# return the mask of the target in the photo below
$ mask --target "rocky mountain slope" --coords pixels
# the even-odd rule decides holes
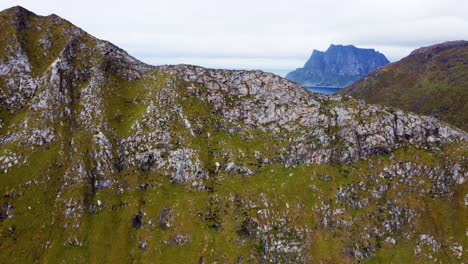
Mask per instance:
[[[40,17],[18,6],[0,13],[0,192],[0,263],[58,262],[85,263],[318,263],[394,262],[399,263],[461,263],[466,256],[467,182],[467,134],[438,122],[435,118],[418,116],[389,108],[365,104],[350,98],[314,94],[278,76],[258,71],[211,70],[187,65],[153,67],[140,62],[110,43],[96,39],[58,16]]]
[[[299,68],[289,73],[286,78],[301,85],[318,86],[343,87],[353,83],[374,70],[389,63],[386,57],[373,49],[363,49],[350,45],[345,46],[341,45],[331,45],[325,52],[314,50],[310,58],[306,63],[303,68]]]
[[[343,90],[341,93],[362,99],[369,103],[373,103],[396,107],[419,114],[435,116],[468,132],[468,41],[453,41],[422,48],[416,50],[407,57],[395,63],[388,65],[373,72],[361,80]]]

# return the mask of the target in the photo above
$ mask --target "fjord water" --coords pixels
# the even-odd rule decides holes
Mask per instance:
[[[342,89],[341,87],[332,87],[314,86],[302,86],[305,88],[309,90],[317,93],[328,94],[332,94],[336,93]]]

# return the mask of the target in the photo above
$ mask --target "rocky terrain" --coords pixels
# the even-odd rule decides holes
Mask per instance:
[[[286,78],[301,85],[312,86],[344,87],[353,83],[365,76],[372,71],[389,63],[386,57],[373,49],[363,49],[350,45],[345,46],[341,45],[331,45],[325,52],[314,50],[310,58],[305,64],[303,68],[299,68],[287,74]]]
[[[369,105],[348,97],[314,94],[279,76],[259,71],[238,71],[214,70],[187,65],[153,67],[140,62],[110,43],[97,39],[55,15],[40,17],[18,6],[0,13],[0,189],[0,263],[96,263],[386,263],[462,263],[467,253],[467,143],[468,135],[431,117],[419,116],[391,108]]]
[[[468,132],[468,41],[452,41],[418,49],[412,52],[408,57],[379,69],[373,72],[361,80],[341,91],[344,94],[363,99],[367,102],[386,105],[425,115],[435,116]]]

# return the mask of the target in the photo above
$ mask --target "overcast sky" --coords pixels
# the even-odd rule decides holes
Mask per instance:
[[[0,0],[0,9],[20,5],[40,15],[57,14],[97,37],[114,43],[142,61],[155,65],[185,63],[217,68],[248,69],[260,69],[277,73],[283,75],[287,72],[303,65],[310,55],[313,49],[326,50],[330,44],[353,44],[359,47],[373,48],[385,54],[390,61],[395,61],[409,54],[414,48],[451,40],[468,39],[468,0],[327,0],[323,1],[309,0],[126,0],[26,0],[22,1]]]

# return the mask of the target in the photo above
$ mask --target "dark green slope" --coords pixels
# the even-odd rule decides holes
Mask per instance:
[[[453,41],[419,49],[400,61],[393,63],[375,71],[356,83],[344,89],[340,93],[362,99],[369,103],[381,104],[399,108],[420,114],[434,116],[465,130],[468,131],[468,41]]]

